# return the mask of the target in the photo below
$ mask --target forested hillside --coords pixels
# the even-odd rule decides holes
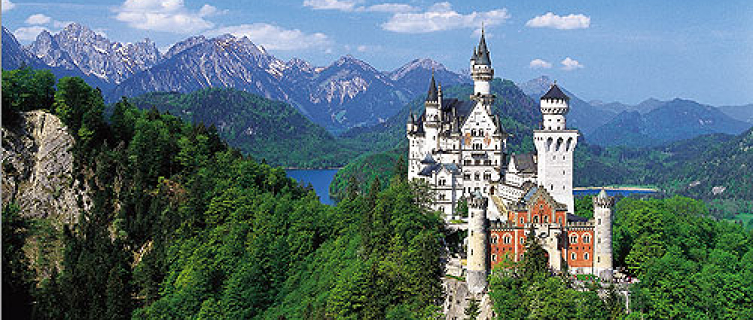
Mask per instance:
[[[266,99],[257,95],[234,89],[209,88],[185,94],[179,93],[148,93],[129,100],[133,104],[144,110],[155,108],[161,112],[167,112],[180,118],[186,122],[216,127],[217,132],[231,147],[236,148],[259,161],[263,160],[274,166],[303,167],[340,167],[359,154],[360,149],[342,147],[329,132],[320,126],[315,124],[287,103]]]
[[[30,219],[12,203],[3,206],[3,317],[18,319],[160,319],[327,318],[388,319],[435,316],[442,295],[440,279],[442,268],[440,261],[443,225],[437,214],[427,211],[425,193],[397,175],[381,193],[379,183],[370,191],[351,189],[347,198],[336,208],[320,204],[315,194],[284,175],[284,170],[260,163],[225,144],[214,129],[185,123],[177,117],[154,110],[141,111],[124,99],[115,105],[109,123],[102,117],[105,107],[100,93],[77,78],[63,78],[58,81],[13,86],[13,104],[3,103],[5,116],[39,108],[60,117],[74,137],[75,174],[69,179],[82,181],[91,187],[92,209],[80,213],[79,223],[67,225],[62,231],[63,255],[56,272],[41,278],[29,268],[24,249],[26,237],[36,227],[38,220]],[[3,72],[3,84],[19,84],[13,73]],[[38,70],[36,78],[48,79],[46,72]]]

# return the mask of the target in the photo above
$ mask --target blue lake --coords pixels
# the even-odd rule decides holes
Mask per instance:
[[[606,189],[608,196],[622,196],[626,197],[634,194],[639,195],[646,195],[655,194],[657,191],[644,190],[640,190],[618,189],[619,190],[611,189]],[[578,196],[597,195],[601,190],[600,188],[590,188],[592,189],[574,190],[573,195]]]
[[[305,185],[305,184],[310,183],[323,204],[334,205],[334,201],[329,196],[329,186],[335,175],[338,170],[336,169],[290,169],[286,171],[287,175],[292,178]]]
[[[310,183],[323,204],[334,205],[334,201],[329,196],[329,187],[338,169],[290,169],[286,171],[287,175],[303,184]],[[606,189],[608,196],[628,196],[632,194],[643,195],[649,195],[657,192],[646,190],[636,190],[622,189],[618,190],[610,189]],[[601,188],[590,188],[592,189],[574,190],[573,193],[576,196],[595,195],[600,192]]]

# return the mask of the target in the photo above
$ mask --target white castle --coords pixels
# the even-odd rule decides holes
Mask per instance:
[[[423,114],[417,116],[412,113],[407,128],[409,143],[408,179],[425,181],[436,195],[432,207],[441,212],[448,221],[463,219],[457,209],[459,201],[466,200],[469,206],[467,277],[470,291],[478,293],[486,286],[486,275],[491,267],[500,262],[502,255],[509,255],[517,262],[522,258],[526,233],[533,227],[549,254],[551,267],[560,271],[564,259],[573,272],[592,273],[611,279],[612,260],[611,247],[611,200],[604,192],[594,198],[595,218],[590,220],[574,215],[573,178],[573,156],[579,134],[577,130],[568,130],[565,117],[569,110],[569,98],[555,83],[540,99],[540,106],[543,117],[541,127],[533,133],[536,154],[507,155],[507,133],[501,124],[499,117],[491,112],[496,97],[491,93],[491,81],[495,75],[483,31],[479,45],[474,50],[470,63],[474,89],[469,102],[444,98],[432,75]]]

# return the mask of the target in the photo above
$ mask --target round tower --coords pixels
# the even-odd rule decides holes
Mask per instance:
[[[545,188],[557,202],[566,204],[570,213],[574,213],[573,180],[573,155],[579,133],[575,130],[567,130],[565,116],[569,110],[569,97],[562,92],[555,82],[547,93],[540,98],[540,107],[542,114],[542,127],[538,130],[534,130],[534,141],[537,151],[537,162],[538,166],[537,179],[539,185]]]
[[[603,279],[607,280],[611,280],[613,275],[612,229],[612,207],[614,203],[614,198],[607,195],[603,188],[600,193],[593,198],[595,227],[594,228],[595,233],[594,240],[594,273]]]
[[[473,195],[469,202],[468,240],[467,247],[467,272],[466,279],[469,292],[475,295],[480,294],[487,288],[488,261],[488,248],[487,237],[488,237],[486,225],[487,221],[486,217],[488,201],[478,190]]]

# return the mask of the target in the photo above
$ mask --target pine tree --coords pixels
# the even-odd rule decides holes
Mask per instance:
[[[525,279],[530,280],[546,275],[548,268],[548,259],[546,250],[542,247],[537,238],[534,227],[531,226],[526,239],[526,249],[523,261],[523,275]]]
[[[467,307],[465,308],[464,313],[467,317],[466,316],[466,320],[473,320],[477,319],[477,318],[480,313],[480,309],[479,302],[476,298],[471,298]]]

